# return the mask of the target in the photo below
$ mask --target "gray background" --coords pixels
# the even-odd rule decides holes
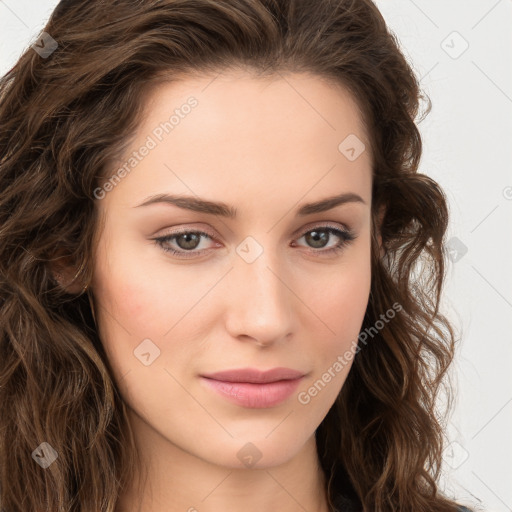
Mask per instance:
[[[424,150],[420,171],[437,180],[446,192],[450,203],[451,217],[448,239],[452,249],[443,308],[460,333],[459,351],[451,372],[458,391],[456,406],[447,429],[449,440],[444,456],[443,489],[468,505],[479,504],[484,510],[500,512],[512,511],[512,390],[510,372],[512,349],[512,291],[511,252],[512,174],[511,170],[512,112],[512,41],[511,36],[512,0],[459,0],[450,2],[439,0],[377,0],[377,4],[390,27],[398,37],[404,52],[421,80],[421,85],[433,102],[432,112],[419,126],[423,136]],[[58,0],[0,0],[0,75],[6,73],[24,50],[34,42]]]

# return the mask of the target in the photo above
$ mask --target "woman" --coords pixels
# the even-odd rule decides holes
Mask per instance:
[[[421,97],[417,80],[371,0],[228,0],[95,1],[61,1],[37,42],[0,81],[0,215],[1,364],[0,379],[1,511],[173,512],[180,510],[451,511],[466,510],[437,489],[443,443],[442,418],[435,401],[454,353],[454,333],[438,309],[444,278],[444,236],[448,221],[445,195],[435,181],[417,172],[422,145],[415,122]]]

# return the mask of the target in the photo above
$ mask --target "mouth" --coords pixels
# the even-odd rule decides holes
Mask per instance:
[[[250,368],[230,370],[201,375],[201,380],[207,387],[231,402],[247,408],[268,408],[277,406],[287,400],[297,388],[306,373],[291,369],[280,367],[265,371]]]

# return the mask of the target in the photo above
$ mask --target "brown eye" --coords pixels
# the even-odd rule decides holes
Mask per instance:
[[[204,237],[212,240],[212,236],[205,232],[201,231],[183,231],[160,237],[154,239],[163,250],[170,253],[175,256],[179,257],[188,258],[196,256],[206,251],[208,249],[200,250],[196,250],[202,239]],[[178,247],[175,249],[168,245],[172,242]]]
[[[328,225],[324,225],[316,227],[305,232],[300,238],[304,238],[306,242],[313,252],[323,255],[330,254],[341,250],[357,237],[351,231],[340,229],[336,227]],[[153,239],[165,251],[178,258],[191,258],[198,257],[210,249],[203,249],[197,250],[202,238],[214,240],[213,236],[203,231],[189,230],[174,233]],[[327,249],[324,249],[332,238],[333,234],[339,241]]]
[[[326,253],[330,253],[338,251],[342,249],[357,237],[352,232],[326,225],[328,226],[319,226],[309,230],[302,235],[309,247],[319,250],[313,252]],[[325,250],[322,250],[328,243],[333,234],[340,240],[335,245]]]

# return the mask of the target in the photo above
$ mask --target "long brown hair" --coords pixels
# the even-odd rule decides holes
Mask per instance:
[[[76,278],[85,284],[91,280],[93,247],[99,226],[94,192],[100,181],[109,178],[110,166],[136,129],[143,111],[146,91],[160,80],[171,81],[187,74],[242,67],[260,76],[288,72],[308,72],[346,87],[357,99],[369,134],[373,165],[372,215],[373,221],[371,293],[362,330],[373,335],[359,350],[339,397],[316,432],[319,459],[328,478],[328,500],[334,500],[334,475],[342,472],[366,511],[455,512],[457,504],[440,494],[437,487],[442,458],[444,417],[435,405],[454,353],[454,330],[439,310],[445,271],[444,239],[448,218],[446,197],[436,182],[417,171],[423,146],[416,123],[422,98],[429,102],[378,9],[370,0],[150,0],[66,1],[59,3],[45,27],[47,55],[30,47],[0,82],[0,510],[5,512],[46,511],[113,512],[121,488],[131,477],[138,460],[125,409],[95,327],[86,293],[73,295],[55,284],[50,264],[55,261],[57,248],[82,270]],[[44,472],[34,461],[33,451],[46,442],[59,456]],[[377,249],[377,212],[386,206],[380,229],[385,255]],[[375,330],[375,323],[395,304],[393,320]]]

